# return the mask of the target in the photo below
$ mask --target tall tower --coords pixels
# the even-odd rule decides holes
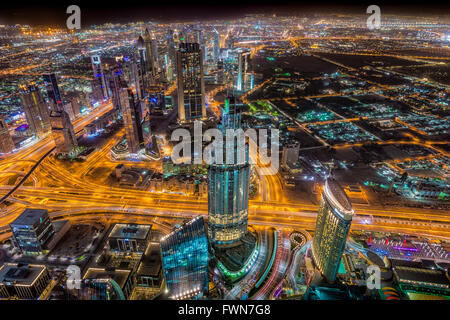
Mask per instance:
[[[250,53],[249,51],[245,51],[240,53],[239,52],[238,63],[238,72],[236,86],[236,90],[241,91],[245,91],[246,89],[246,83],[248,74]]]
[[[37,86],[31,83],[28,87],[22,85],[20,88],[20,98],[22,106],[26,116],[29,127],[30,127],[31,133],[39,137],[41,137],[50,130],[49,110],[47,105],[44,100],[41,92]]]
[[[12,151],[15,147],[15,146],[11,137],[6,123],[3,117],[0,114],[0,153],[8,153]]]
[[[128,147],[130,154],[137,154],[140,149],[144,147],[144,142],[142,126],[142,116],[141,109],[139,103],[136,103],[132,90],[128,88],[122,88],[120,91],[121,104],[123,108],[123,116],[127,140]]]
[[[63,105],[62,99],[58,86],[55,74],[51,73],[52,74],[44,74],[43,77],[44,83],[46,87],[47,93],[49,99],[50,105],[52,110],[61,110]]]
[[[344,250],[347,236],[350,229],[351,223],[353,216],[353,211],[352,206],[345,192],[336,180],[332,178],[328,178],[325,183],[318,214],[316,221],[316,226],[312,246],[312,253],[315,264],[327,281],[334,282],[339,266],[342,254]]]
[[[214,29],[214,33],[213,48],[213,58],[216,63],[219,57],[220,47],[220,35],[216,29]]]
[[[202,53],[198,43],[181,43],[177,52],[177,76],[178,110],[178,118],[180,122],[193,121],[206,118],[205,93],[203,73],[203,68]]]
[[[156,69],[156,65],[158,57],[157,56],[157,44],[155,39],[153,39],[148,29],[146,29],[143,37],[145,48],[146,60],[145,58],[146,66],[146,70],[151,73],[153,79],[156,75],[157,70]]]
[[[227,147],[223,150],[224,160],[219,164],[215,154],[209,169],[208,194],[208,213],[209,217],[208,222],[210,239],[216,244],[231,243],[235,242],[242,238],[247,232],[248,216],[248,199],[250,175],[250,167],[248,159],[248,146],[245,144],[243,148],[234,139],[223,144]],[[236,130],[241,128],[241,108],[236,102],[235,98],[231,96],[226,98],[225,105],[222,109],[222,121],[219,127],[225,138],[227,130],[232,129]],[[237,155],[239,151],[244,151],[244,161],[240,162]],[[230,153],[234,161],[228,161],[227,157]]]
[[[101,100],[110,98],[109,97],[109,95],[106,81],[101,60],[99,55],[93,55],[91,58],[93,71],[94,73],[93,89],[96,94],[96,98]]]

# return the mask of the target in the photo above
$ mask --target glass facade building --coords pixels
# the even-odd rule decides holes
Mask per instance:
[[[12,233],[12,241],[16,248],[17,248],[24,254],[40,254],[46,251],[45,244],[55,232],[47,211],[42,209],[26,209],[23,213],[12,222],[10,226]]]
[[[241,239],[247,233],[248,215],[248,199],[250,176],[249,154],[248,146],[243,139],[240,144],[235,138],[231,140],[224,138],[226,141],[224,144],[223,159],[222,163],[218,163],[217,158],[214,158],[212,163],[209,168],[208,197],[208,230],[211,241],[216,244],[232,243]],[[234,97],[227,97],[222,112],[222,120],[219,128],[223,133],[225,138],[228,129],[237,130],[241,129],[241,110]],[[242,151],[243,159],[237,155]],[[234,161],[229,161],[230,155]]]
[[[315,264],[327,281],[334,282],[339,266],[342,254],[344,250],[348,233],[350,229],[351,223],[353,216],[353,211],[352,206],[345,192],[335,179],[329,178],[325,183],[318,214],[316,221],[316,226],[312,244],[312,253]]]
[[[208,293],[209,287],[209,274],[208,269],[209,257],[207,232],[204,220],[202,216],[198,216],[162,238],[160,245],[166,288],[171,299],[189,299],[202,297]]]
[[[204,84],[202,51],[198,43],[181,43],[177,52],[177,77],[178,111],[178,118],[180,122],[192,121],[206,118],[205,89]]]
[[[20,86],[20,100],[27,119],[27,122],[29,126],[31,133],[39,137],[41,137],[50,130],[49,109],[42,96],[41,92],[37,86],[33,84],[27,86]]]

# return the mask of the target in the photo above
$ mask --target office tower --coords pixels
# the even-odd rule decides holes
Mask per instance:
[[[208,195],[208,220],[209,234],[211,241],[218,245],[222,244],[235,242],[242,238],[247,232],[248,216],[248,199],[250,176],[250,166],[248,160],[248,146],[245,144],[240,146],[235,140],[224,142],[225,148],[223,151],[223,160],[221,164],[217,159],[217,155],[213,155],[213,160],[209,168]],[[236,130],[241,128],[241,108],[236,102],[235,98],[228,96],[225,101],[225,105],[222,109],[222,119],[220,128],[225,138],[227,130],[232,129]],[[244,159],[239,159],[238,152],[243,152]],[[232,157],[231,162],[229,159],[230,155]]]
[[[208,293],[209,285],[209,274],[208,270],[209,256],[207,231],[204,220],[202,216],[198,216],[181,226],[162,238],[160,244],[163,268],[164,272],[166,288],[171,299],[189,299],[202,297]]]
[[[0,298],[10,298],[14,297],[20,299],[37,299],[43,292],[50,282],[51,278],[47,268],[45,265],[24,264],[16,263],[5,263],[0,268]]]
[[[130,86],[135,88],[137,96],[140,100],[143,99],[146,93],[145,88],[148,77],[147,74],[144,78],[145,72],[145,62],[143,65],[140,63],[138,64],[132,61],[126,61],[123,66],[123,72],[124,76],[123,78],[124,82],[121,87],[125,87]]]
[[[62,99],[59,88],[57,82],[56,77],[54,73],[50,73],[52,74],[44,74],[43,77],[44,83],[46,87],[47,93],[49,100],[51,108],[51,110],[61,110],[63,105]]]
[[[39,137],[41,137],[50,130],[49,110],[47,105],[44,100],[41,92],[37,86],[32,84],[28,86],[21,86],[20,93],[20,98],[23,109],[24,110],[31,133]]]
[[[8,153],[14,150],[15,146],[9,132],[8,127],[3,117],[0,114],[0,154],[3,153]]]
[[[149,29],[146,29],[144,33],[144,37],[143,37],[145,48],[145,55],[146,71],[150,73],[153,79],[156,75],[157,71],[156,64],[158,59],[157,48],[157,43],[155,39],[153,39],[149,31]]]
[[[214,29],[214,33],[213,48],[213,57],[215,63],[219,58],[220,48],[220,35],[216,29]]]
[[[50,112],[50,118],[52,130],[52,134],[55,142],[56,148],[56,153],[60,154],[68,155],[75,150],[74,149],[78,147],[76,136],[70,118],[68,114],[65,110],[55,110]]]
[[[171,29],[170,28],[166,36],[167,44],[167,50],[170,62],[172,65],[175,64],[176,54],[176,49],[174,39],[174,31]]]
[[[240,52],[238,58],[238,72],[236,85],[236,89],[239,91],[246,91],[247,87],[248,76],[249,68],[249,62],[250,52],[248,51],[243,51],[245,52]]]
[[[92,65],[94,76],[94,81],[92,82],[93,90],[95,98],[99,101],[105,100],[109,98],[109,95],[106,81],[101,60],[99,55],[93,55],[91,58]]]
[[[216,83],[218,84],[222,84],[224,80],[224,65],[222,60],[218,60],[217,63],[217,70]]]
[[[114,66],[109,72],[107,77],[109,85],[110,91],[111,100],[113,104],[114,108],[120,112],[122,111],[121,101],[119,96],[120,90],[124,87],[126,87],[126,83],[123,79],[123,71],[121,67],[119,66]]]
[[[47,210],[39,209],[25,209],[22,214],[13,221],[10,225],[12,233],[12,237],[11,239],[15,247],[23,254],[41,254],[47,250],[46,245],[47,242],[54,233],[54,229],[49,217]]]
[[[139,102],[136,102],[134,95],[131,89],[126,88],[122,88],[120,91],[121,104],[123,108],[123,117],[127,140],[128,147],[130,154],[137,154],[140,149],[144,147],[144,140],[142,128],[142,113]]]
[[[312,246],[312,255],[316,266],[327,281],[334,282],[339,266],[342,254],[345,248],[346,239],[350,228],[353,215],[353,211],[352,206],[345,192],[336,180],[332,178],[328,178],[325,183],[316,223]]]
[[[203,67],[202,54],[198,43],[181,43],[178,51],[177,52],[177,76],[178,110],[178,118],[180,122],[193,121],[206,118],[205,94],[203,74]]]
[[[132,63],[134,64],[132,72],[136,74],[129,83],[135,86],[137,95],[140,100],[145,99],[146,92],[147,88],[152,82],[153,76],[152,69],[148,69],[147,56],[147,52],[146,45],[144,39],[140,36],[138,39],[136,47],[138,54],[138,64]]]

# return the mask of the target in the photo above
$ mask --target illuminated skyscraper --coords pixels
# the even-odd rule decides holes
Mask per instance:
[[[45,74],[43,75],[43,79],[45,84],[50,104],[52,110],[61,110],[63,104],[62,99],[57,82],[56,77],[54,73],[50,74]]]
[[[50,114],[50,118],[52,130],[52,135],[53,135],[56,147],[56,152],[60,154],[70,154],[78,145],[75,133],[71,122],[69,116],[67,112],[63,110],[53,110]]]
[[[43,136],[47,132],[50,130],[49,109],[45,101],[42,96],[41,92],[37,86],[33,84],[26,86],[21,86],[20,93],[20,98],[23,109],[24,110],[31,133],[39,137]]]
[[[246,91],[247,87],[247,84],[249,73],[248,74],[249,68],[249,61],[250,53],[249,51],[246,51],[239,53],[238,60],[238,72],[237,76],[236,89],[239,91]]]
[[[223,153],[223,160],[221,164],[218,160],[217,155],[213,155],[214,159],[209,168],[208,197],[208,223],[210,240],[217,244],[230,243],[240,240],[247,233],[248,215],[248,201],[250,170],[248,148],[248,144],[240,145],[234,139],[231,141],[226,141]],[[227,129],[232,129],[236,130],[241,128],[241,108],[236,102],[235,97],[227,97],[225,101],[225,105],[222,111],[222,119],[220,127],[225,137]],[[245,159],[239,159],[238,154],[241,150]],[[230,162],[229,156],[233,157]]]
[[[312,246],[312,253],[315,264],[327,281],[334,282],[339,266],[342,254],[344,250],[347,237],[353,216],[353,211],[352,206],[345,192],[335,179],[329,178],[325,183],[316,223]]]
[[[178,119],[182,122],[199,120],[206,118],[205,91],[204,86],[203,69],[202,52],[199,47],[199,43],[181,43],[177,52],[177,76],[178,110]]]
[[[198,216],[162,238],[160,244],[163,268],[164,272],[166,288],[171,299],[191,299],[201,297],[207,294],[209,289],[209,274],[208,270],[209,256],[208,241],[207,232],[204,220],[202,216]]]
[[[149,29],[146,29],[143,37],[145,48],[146,60],[145,58],[146,66],[146,71],[150,73],[152,78],[156,77],[157,69],[157,63],[158,57],[157,48],[157,44],[156,40],[152,38],[152,36],[149,31]]]
[[[166,35],[167,45],[167,49],[169,58],[172,65],[175,64],[176,55],[176,51],[174,39],[174,32],[171,28]]]
[[[7,153],[11,152],[14,148],[15,146],[11,137],[6,123],[3,117],[0,114],[0,153]]]
[[[110,98],[109,97],[109,95],[106,81],[101,60],[99,55],[93,55],[91,58],[93,71],[94,73],[93,90],[96,99],[101,100]]]
[[[135,101],[134,95],[131,89],[127,88],[122,88],[120,91],[120,96],[121,104],[123,108],[122,110],[129,152],[132,154],[137,154],[140,149],[144,147],[144,140],[142,128],[142,114],[140,104]]]
[[[219,59],[220,45],[220,35],[216,29],[213,30],[214,34],[213,51],[213,57],[215,62]]]

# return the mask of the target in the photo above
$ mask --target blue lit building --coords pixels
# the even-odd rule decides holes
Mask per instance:
[[[47,211],[43,209],[25,209],[22,214],[13,221],[10,225],[12,233],[12,241],[15,247],[23,254],[33,254],[37,255],[47,252],[46,244],[51,237],[55,232]]]
[[[52,74],[44,74],[43,77],[44,83],[46,87],[48,97],[52,107],[52,110],[62,110],[62,106],[63,104],[60,92],[56,78],[55,73],[50,73]]]
[[[329,282],[334,282],[338,271],[342,254],[345,248],[346,241],[353,216],[353,211],[352,206],[345,192],[335,179],[329,178],[325,183],[316,223],[312,245],[312,255],[316,266],[324,277]]]
[[[209,257],[207,232],[204,220],[202,216],[198,216],[181,226],[162,238],[160,244],[163,268],[165,279],[165,285],[168,292],[168,296],[172,299],[193,299],[201,297],[208,294],[209,284],[209,274],[208,269]]]
[[[224,143],[225,149],[223,152],[223,161],[218,163],[216,154],[209,168],[208,197],[208,230],[211,241],[216,245],[233,243],[239,240],[247,233],[248,217],[248,199],[250,176],[250,170],[248,148],[247,144],[241,145],[233,139]],[[226,133],[228,129],[236,130],[241,129],[241,108],[236,102],[235,97],[227,97],[222,112],[222,120],[219,128],[226,138]],[[242,151],[245,159],[239,159],[238,151]],[[231,154],[233,161],[227,160]]]

